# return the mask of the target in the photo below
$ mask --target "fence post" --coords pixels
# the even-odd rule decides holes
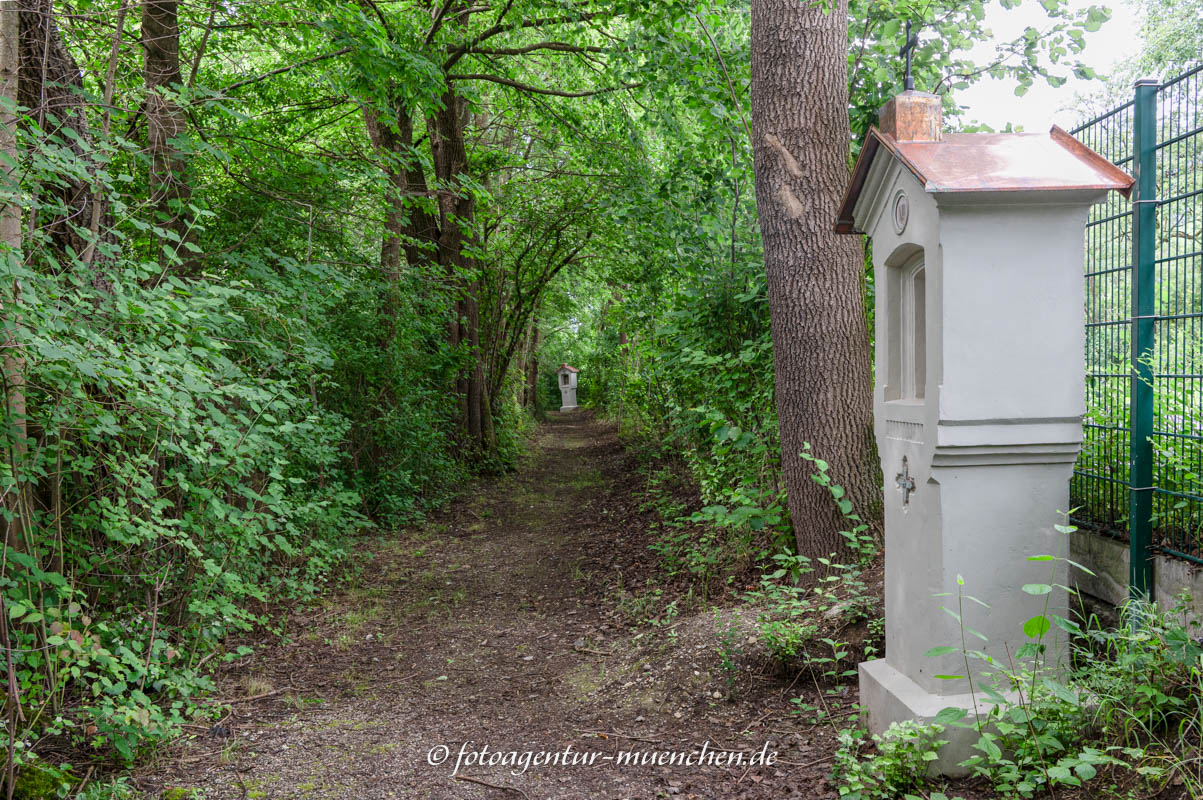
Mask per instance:
[[[1129,503],[1130,551],[1130,597],[1151,599],[1153,586],[1152,537],[1153,464],[1152,438],[1154,418],[1154,399],[1150,359],[1154,349],[1156,302],[1155,270],[1157,189],[1156,170],[1157,99],[1159,82],[1153,79],[1141,79],[1135,84],[1133,162],[1136,181],[1134,198],[1131,327],[1130,444]]]

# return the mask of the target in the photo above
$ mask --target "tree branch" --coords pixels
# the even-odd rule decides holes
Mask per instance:
[[[507,25],[497,24],[487,29],[463,45],[454,49],[444,63],[444,69],[448,70],[453,66],[465,55],[473,50],[481,43],[499,34],[514,30],[533,27],[541,27],[545,25],[557,25],[575,22],[583,22],[604,16],[607,12],[586,12],[575,16],[547,17],[521,21]]]
[[[557,42],[543,42],[519,48],[477,49],[470,50],[472,54],[501,56],[514,55],[521,55],[540,50],[549,50],[570,53],[604,53],[607,49],[597,46],[580,46]]]
[[[191,63],[190,74],[186,84],[186,88],[192,88],[195,83],[201,61],[214,26],[215,19],[220,0],[213,0],[210,9],[206,25],[200,41]]]
[[[311,64],[337,57],[352,51],[354,47],[348,46],[335,51],[310,58],[297,63],[278,68],[254,77],[238,81],[220,90],[219,94],[223,95],[234,90],[266,79],[277,75],[286,73]]]
[[[722,54],[703,19],[698,13],[692,15],[698,23],[716,56],[722,72],[726,80],[729,92],[747,134],[749,143],[753,141],[748,121],[744,114],[742,106],[736,93]]]
[[[424,45],[429,45],[437,32],[441,27],[444,18],[456,0],[445,0],[445,1],[434,17],[430,28],[425,36],[423,41]]]
[[[367,6],[374,12],[381,23],[389,40],[395,42],[395,37],[386,17],[373,0],[361,0],[362,4]],[[449,3],[454,0],[448,0]]]
[[[468,74],[450,74],[446,76],[448,81],[465,80],[479,80],[497,83],[529,93],[571,98],[588,97],[628,89],[638,88],[644,84],[626,84],[618,86],[579,92],[567,92],[534,86],[498,76],[478,73]]]

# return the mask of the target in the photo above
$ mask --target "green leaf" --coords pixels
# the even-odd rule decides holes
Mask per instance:
[[[940,710],[933,720],[936,724],[947,725],[956,722],[964,718],[968,713],[967,709],[956,707],[947,707]]]
[[[1076,622],[1057,615],[1050,615],[1053,623],[1060,629],[1070,634],[1079,635],[1082,633],[1081,626]]]
[[[1104,22],[1110,18],[1110,11],[1104,7],[1096,6],[1090,6],[1087,11],[1087,18],[1083,25],[1084,29],[1089,32],[1094,32],[1099,30]]]
[[[1025,622],[1023,628],[1024,634],[1030,638],[1037,638],[1041,637],[1049,631],[1050,625],[1048,618],[1042,615],[1038,615],[1031,618]]]
[[[1037,583],[1033,584],[1027,584],[1022,587],[1022,590],[1027,593],[1033,595],[1042,595],[1050,593],[1053,587],[1048,584]]]
[[[993,759],[997,761],[1002,759],[1002,752],[998,745],[989,736],[983,736],[979,741],[977,746],[989,755]]]
[[[989,642],[988,636],[979,631],[966,625],[962,625],[964,631],[969,634],[983,641]]]
[[[959,652],[958,648],[950,646],[937,646],[928,650],[924,653],[924,657],[937,657]]]
[[[979,688],[983,696],[992,703],[1002,706],[1006,704],[1007,702],[1006,698],[993,687],[986,685]]]
[[[1075,786],[1079,780],[1073,776],[1069,768],[1061,765],[1055,765],[1048,768],[1047,773],[1050,779],[1056,780],[1064,783],[1068,783]]]
[[[1047,689],[1056,697],[1077,708],[1080,704],[1078,696],[1067,687],[1049,678],[1044,678],[1041,683]]]
[[[1068,564],[1074,567],[1088,575],[1093,576],[1096,574],[1087,567],[1075,561],[1068,559],[1064,559]]]

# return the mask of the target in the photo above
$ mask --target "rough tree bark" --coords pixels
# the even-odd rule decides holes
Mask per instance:
[[[849,131],[847,73],[847,0],[837,0],[826,14],[818,3],[795,0],[751,0],[752,119],[755,186],[768,285],[783,466],[793,524],[800,554],[814,557],[845,550],[839,514],[827,489],[809,479],[814,467],[798,456],[806,443],[830,465],[831,479],[845,488],[855,510],[865,514],[877,511],[880,501],[872,455],[870,349],[862,301],[863,257],[859,240],[833,233],[834,218],[848,178]]]
[[[382,121],[374,110],[365,109],[365,122],[373,146],[384,160],[382,166],[389,184],[389,192],[386,200],[385,221],[381,247],[381,268],[385,275],[394,281],[399,279],[402,255],[410,268],[437,262],[439,252],[433,247],[439,240],[438,222],[430,213],[410,202],[410,198],[428,192],[426,176],[413,153],[413,125],[411,113],[395,102],[395,124],[386,120]]]
[[[27,477],[23,475],[28,442],[26,417],[25,360],[23,349],[14,337],[14,329],[20,322],[20,291],[16,278],[9,278],[2,288],[4,323],[2,370],[4,382],[7,452],[15,484],[5,488],[3,503],[8,513],[4,528],[6,547],[24,550],[24,526],[28,521],[31,490]],[[5,158],[3,169],[3,190],[12,198],[0,208],[0,246],[10,274],[21,264],[23,249],[22,210],[17,198],[18,152],[17,129],[19,118],[16,112],[20,70],[20,14],[16,3],[6,2],[0,8],[0,100],[4,105],[0,110],[0,152]]]
[[[469,361],[457,385],[468,441],[485,452],[493,452],[495,445],[491,413],[488,409],[480,344],[479,281],[474,275],[478,265],[464,251],[475,217],[475,199],[472,193],[460,190],[460,176],[467,172],[467,156],[464,137],[467,120],[467,103],[450,88],[442,97],[442,106],[436,113],[430,126],[432,152],[439,194],[439,241],[440,261],[446,266],[452,284],[462,287],[462,299],[456,304],[455,317],[452,321],[451,344],[464,346],[469,353]]]
[[[148,148],[151,159],[150,178],[151,203],[157,208],[162,222],[183,240],[188,238],[187,205],[191,197],[191,190],[185,174],[186,160],[173,141],[183,135],[187,128],[184,111],[171,94],[181,87],[179,48],[178,0],[145,0],[142,4],[141,39],[144,52],[144,82],[147,92],[145,106],[148,131]],[[191,271],[195,261],[181,249],[185,272]]]

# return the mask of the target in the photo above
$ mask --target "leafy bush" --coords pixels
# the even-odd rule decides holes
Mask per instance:
[[[811,455],[808,446],[801,456],[816,467],[812,479],[829,490],[849,528],[842,532],[851,551],[858,554],[860,563],[852,565],[838,563],[829,558],[811,559],[793,554],[788,549],[771,557],[776,569],[762,575],[759,589],[749,596],[762,606],[760,619],[761,638],[779,662],[788,667],[822,668],[826,678],[847,677],[838,670],[851,651],[844,643],[818,635],[825,626],[823,620],[835,616],[845,625],[872,618],[880,612],[880,599],[870,593],[861,576],[863,569],[877,553],[877,545],[860,516],[854,513],[842,487],[832,482],[828,474],[828,463]]]
[[[835,753],[832,776],[838,787],[839,797],[845,800],[893,800],[903,793],[925,786],[927,772],[931,762],[936,760],[939,748],[945,743],[939,738],[945,728],[939,724],[925,725],[912,721],[892,723],[883,734],[871,736],[871,741],[877,752],[867,755],[870,740],[864,730],[854,728],[840,731],[837,738],[839,746]]]
[[[207,713],[196,697],[213,688],[201,667],[222,652],[224,638],[262,622],[269,601],[311,596],[347,557],[351,536],[367,524],[365,509],[388,523],[410,520],[444,497],[466,469],[454,456],[450,416],[433,403],[435,386],[454,368],[454,355],[434,344],[439,330],[432,314],[407,314],[386,330],[366,308],[380,290],[380,277],[354,261],[320,258],[327,243],[272,229],[256,247],[212,247],[201,274],[192,263],[200,240],[230,221],[195,205],[186,208],[187,236],[162,225],[135,180],[138,146],[115,137],[82,153],[32,125],[22,128],[20,184],[2,186],[2,200],[48,220],[67,212],[55,194],[39,190],[68,176],[87,175],[117,217],[105,228],[90,262],[32,223],[21,249],[3,252],[6,403],[0,427],[3,551],[0,561],[0,636],[11,646],[12,708],[17,722],[0,741],[31,777],[39,771],[38,753],[46,744],[94,750],[101,757],[127,762],[193,715]]]
[[[965,709],[945,708],[936,721],[976,730],[975,754],[961,764],[990,783],[1001,796],[1029,798],[1064,787],[1080,787],[1109,771],[1118,786],[1124,774],[1131,791],[1157,795],[1169,782],[1182,783],[1193,796],[1203,788],[1195,757],[1203,730],[1203,648],[1194,637],[1200,623],[1187,617],[1185,602],[1168,612],[1144,602],[1131,602],[1122,609],[1122,626],[1107,630],[1094,618],[1084,624],[1056,616],[1047,609],[1022,624],[1026,642],[1004,664],[976,648],[941,646],[928,651],[931,656],[961,653],[966,672],[955,679],[974,674],[975,714],[968,718]],[[1073,664],[1045,664],[1046,638],[1054,627],[1073,636]],[[1055,585],[1038,583],[1023,586],[1028,594],[1049,597]],[[1062,559],[1051,556],[1031,556],[1030,560],[1054,563]],[[1092,796],[1108,796],[1102,787],[1091,789]],[[970,669],[973,661],[985,662],[983,670]],[[1116,789],[1115,797],[1128,797],[1128,789]],[[1073,531],[1069,526],[1057,526],[1065,533]],[[963,596],[963,584],[958,580],[958,594]]]
[[[810,559],[783,552],[773,557],[777,569],[762,575],[759,588],[748,594],[748,599],[759,606],[760,638],[781,665],[790,669],[817,669],[822,677],[832,679],[848,677],[852,652],[846,643],[819,634],[825,631],[841,629],[852,623],[870,619],[880,612],[880,599],[870,592],[861,577],[861,567],[836,563],[826,558],[816,560],[825,573],[818,576]]]

